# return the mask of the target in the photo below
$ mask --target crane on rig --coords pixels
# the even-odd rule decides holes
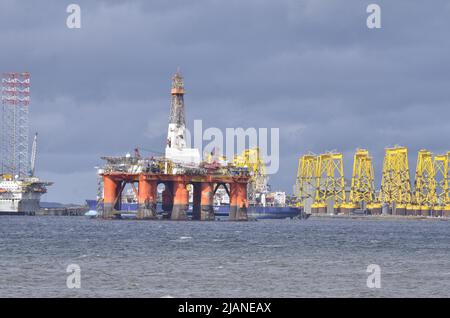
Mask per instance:
[[[236,155],[233,160],[233,164],[237,167],[246,168],[250,171],[249,195],[249,199],[255,199],[253,196],[257,194],[262,194],[268,192],[267,177],[265,168],[265,164],[260,153],[260,150],[257,146],[256,148],[246,149],[239,155]]]
[[[32,145],[30,161],[30,168],[29,175],[30,177],[34,177],[35,173],[35,168],[37,149],[37,133],[35,133],[35,134]]]

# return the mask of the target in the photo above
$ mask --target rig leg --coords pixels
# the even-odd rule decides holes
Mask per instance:
[[[200,220],[214,220],[215,218],[213,204],[213,196],[214,198],[213,191],[214,191],[213,184],[208,182],[203,182],[205,183],[201,183],[201,203]]]
[[[194,183],[193,186],[193,200],[192,219],[195,220],[201,220],[201,194],[202,196],[201,189],[201,183]]]
[[[244,221],[248,220],[247,209],[247,187],[246,183],[238,183],[236,182],[231,184],[231,190],[230,210],[229,219],[232,221]]]
[[[236,219],[237,213],[237,187],[235,183],[230,183],[230,204],[229,219],[230,221],[234,221],[238,219]]]
[[[171,218],[171,215],[173,207],[173,186],[172,182],[166,182],[165,185],[165,189],[162,193],[162,208],[164,212],[168,214],[169,218]]]
[[[106,175],[103,177],[104,187],[104,207],[102,217],[103,218],[105,219],[112,218],[116,202],[117,202],[119,185],[117,181],[112,178],[111,176]]]
[[[138,212],[137,217],[140,219],[156,219],[156,199],[157,180],[147,180],[142,174],[139,178],[138,197]]]
[[[183,181],[174,181],[174,192],[173,207],[171,217],[172,220],[187,220],[188,200],[188,191],[186,187],[186,183]]]

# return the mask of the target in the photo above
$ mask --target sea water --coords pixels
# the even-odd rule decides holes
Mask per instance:
[[[270,220],[250,222],[225,222],[108,220],[90,219],[82,217],[34,217],[2,216],[0,220],[0,297],[84,297],[88,296],[111,297],[368,297],[450,297],[450,222],[430,220],[362,220],[342,219]],[[79,267],[79,288],[68,288],[68,277],[73,274],[67,267],[72,264]],[[368,283],[373,272],[366,272],[372,263],[379,267],[379,289]]]

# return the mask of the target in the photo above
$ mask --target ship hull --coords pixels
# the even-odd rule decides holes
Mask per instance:
[[[24,212],[12,211],[0,211],[0,215],[25,215],[28,214]]]
[[[42,195],[46,190],[45,186],[51,183],[39,181],[36,177],[31,179],[19,180],[4,180],[0,181],[0,215],[33,215],[40,211],[40,199]]]
[[[281,207],[250,206],[247,211],[248,217],[255,219],[280,219],[301,217],[300,208],[287,206]],[[230,209],[229,205],[222,205],[218,206],[214,206],[215,217],[219,219],[224,219],[228,218]],[[119,209],[121,213],[128,214],[133,214],[137,212],[138,204],[136,203],[121,203]],[[85,200],[90,210],[96,210],[97,206],[97,200]],[[157,213],[162,214],[163,212],[161,204],[157,204]],[[188,216],[192,216],[192,206],[190,206],[188,212],[187,211]]]

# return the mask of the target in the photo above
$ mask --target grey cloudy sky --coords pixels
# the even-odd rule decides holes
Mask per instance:
[[[134,1],[29,1],[1,0],[0,5],[0,71],[29,71],[32,75],[31,131],[39,131],[40,138],[37,174],[56,183],[43,200],[81,203],[87,198],[95,198],[96,186],[95,166],[100,163],[99,156],[125,154],[136,146],[163,151],[170,103],[170,77],[179,66],[185,78],[187,116],[191,126],[194,119],[203,119],[203,127],[280,127],[281,168],[278,174],[270,177],[273,188],[292,191],[299,155],[310,150],[317,153],[334,149],[344,152],[347,178],[351,172],[352,155],[357,147],[367,147],[375,158],[376,179],[379,183],[384,147],[397,144],[409,146],[411,166],[414,170],[417,150],[425,147],[437,154],[449,150],[450,80],[450,2],[445,0],[426,1],[300,0],[215,0],[193,1],[186,0]],[[366,26],[366,6],[371,3],[380,4],[382,12],[382,29],[370,31]],[[82,29],[66,28],[66,6],[78,2],[82,11]]]

